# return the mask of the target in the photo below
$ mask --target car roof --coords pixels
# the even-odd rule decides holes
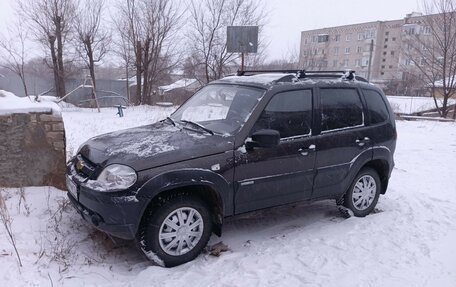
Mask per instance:
[[[314,86],[330,86],[338,84],[345,86],[355,86],[376,87],[365,79],[354,74],[354,71],[329,71],[307,72],[303,70],[293,70],[289,71],[251,71],[239,72],[235,75],[231,75],[215,81],[210,84],[216,84],[220,83],[225,84],[235,84],[246,85],[269,89],[275,86],[291,85]]]

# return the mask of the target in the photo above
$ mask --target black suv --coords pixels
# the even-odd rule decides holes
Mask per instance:
[[[197,92],[169,117],[157,123],[98,136],[83,144],[77,154],[67,165],[67,183],[70,200],[84,218],[99,229],[115,237],[126,239],[135,239],[148,258],[164,266],[175,266],[192,260],[203,250],[212,233],[221,235],[223,218],[246,212],[295,202],[333,199],[348,214],[364,217],[374,209],[380,194],[385,194],[394,164],[393,157],[397,137],[393,113],[382,91],[350,71],[334,72],[277,71],[268,73],[244,72],[212,82]]]

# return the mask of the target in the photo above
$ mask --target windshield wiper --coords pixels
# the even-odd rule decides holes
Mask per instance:
[[[212,135],[214,135],[214,132],[211,130],[207,128],[202,125],[192,121],[186,120],[181,120],[181,122],[191,124],[211,134]]]
[[[171,122],[173,126],[176,126],[176,124],[174,120],[168,116],[165,118]]]

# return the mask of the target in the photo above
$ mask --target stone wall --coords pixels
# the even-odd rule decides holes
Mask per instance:
[[[56,115],[51,112],[43,113],[18,113],[14,114],[0,115],[0,186],[5,187],[38,186],[54,186],[58,188],[65,189],[65,134],[63,121],[61,115]]]

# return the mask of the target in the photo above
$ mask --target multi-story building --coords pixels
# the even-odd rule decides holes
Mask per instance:
[[[349,25],[305,31],[301,32],[300,65],[310,70],[335,70],[352,69],[356,71],[358,75],[368,78],[373,82],[380,83],[385,83],[391,80],[403,80],[408,66],[414,66],[409,54],[403,51],[407,48],[409,35],[424,34],[429,33],[429,28],[424,24],[423,17],[430,17],[417,13],[410,13],[404,19],[388,21],[379,21]]]

